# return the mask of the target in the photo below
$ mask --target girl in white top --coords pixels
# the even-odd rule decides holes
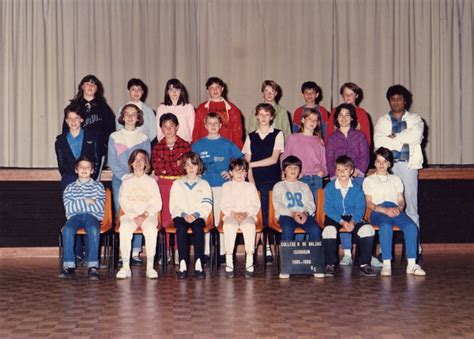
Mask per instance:
[[[194,272],[196,278],[204,278],[205,274],[203,269],[204,249],[204,229],[208,217],[212,210],[212,194],[210,186],[207,181],[201,178],[204,168],[203,162],[197,154],[192,152],[187,152],[182,159],[182,164],[184,168],[185,175],[179,179],[174,181],[170,192],[170,211],[176,231],[178,245],[179,261],[179,269],[177,273],[179,279],[183,279],[187,277],[187,268],[189,265],[189,246],[187,230],[192,227],[194,246],[194,261],[195,259]]]
[[[154,259],[156,248],[158,219],[157,216],[162,207],[162,202],[158,186],[156,180],[148,175],[151,168],[148,153],[142,149],[138,149],[132,152],[128,162],[131,174],[124,177],[121,186],[119,196],[120,205],[124,214],[120,218],[120,249],[123,261],[123,268],[117,273],[116,277],[120,279],[124,279],[131,276],[130,263],[131,241],[135,230],[141,226],[146,242],[147,263],[146,276],[151,279],[155,279],[159,276],[157,272],[153,267]]]
[[[226,274],[229,278],[233,278],[234,274],[233,255],[237,231],[240,229],[243,233],[246,255],[246,266],[245,277],[253,277],[254,273],[253,259],[254,247],[256,232],[255,226],[257,219],[257,215],[261,206],[257,190],[254,184],[245,181],[249,165],[244,159],[235,159],[230,162],[229,171],[233,181],[227,182],[222,186],[221,209],[223,216],[223,220],[226,260],[226,266],[225,270]],[[242,199],[238,199],[238,197],[246,197]]]
[[[188,93],[185,86],[177,79],[174,78],[167,81],[165,89],[164,102],[159,105],[157,109],[156,119],[157,139],[159,141],[164,137],[159,122],[162,115],[166,113],[173,113],[178,118],[179,128],[177,135],[186,141],[190,143],[192,142],[192,138],[195,121],[195,111],[193,106],[189,102]]]
[[[418,242],[418,230],[417,226],[404,211],[405,207],[405,201],[403,193],[403,184],[400,177],[388,173],[393,163],[393,155],[391,151],[386,148],[382,147],[375,152],[375,164],[376,172],[366,178],[363,183],[363,189],[365,194],[367,207],[371,210],[370,221],[372,225],[379,226],[379,237],[382,254],[383,266],[381,273],[382,276],[391,276],[391,271],[393,226],[398,226],[404,234],[406,253],[408,265],[405,273],[417,276],[422,276],[426,275],[425,271],[416,263]]]

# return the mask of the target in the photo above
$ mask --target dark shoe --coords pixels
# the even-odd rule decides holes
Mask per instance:
[[[325,277],[326,276],[334,276],[335,272],[335,266],[333,265],[326,265]]]
[[[202,271],[196,271],[194,272],[195,278],[199,279],[203,279],[205,278],[205,274],[204,270],[200,270]]]
[[[89,280],[99,280],[99,272],[98,268],[94,267],[92,267],[88,269],[88,274]]]
[[[219,255],[219,264],[222,265],[226,263],[225,255]]]
[[[205,265],[209,264],[210,260],[210,256],[208,255],[204,255],[204,259],[203,260]]]
[[[231,270],[227,270],[227,266],[225,272],[225,273],[228,279],[229,278],[234,278],[235,274],[233,269]]]
[[[76,267],[83,267],[85,262],[84,263],[84,259],[82,257],[78,256],[76,256],[75,261]]]
[[[178,271],[176,272],[177,274],[178,279],[182,280],[187,278],[187,271]]]
[[[135,256],[131,258],[131,266],[141,266],[143,265],[143,261],[139,256]]]
[[[75,269],[73,268],[63,268],[63,269],[59,275],[58,277],[62,279],[71,279],[75,278]]]
[[[365,276],[376,276],[376,274],[375,272],[370,265],[364,265],[360,267],[360,273]]]
[[[246,278],[250,278],[254,277],[254,271],[249,271],[247,268],[245,272],[245,276]]]

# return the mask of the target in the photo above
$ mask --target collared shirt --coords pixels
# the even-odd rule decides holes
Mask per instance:
[[[75,159],[78,159],[81,153],[84,135],[84,131],[81,127],[79,134],[75,137],[69,132],[67,134],[67,140]]]
[[[349,190],[349,189],[353,187],[352,181],[353,180],[349,179],[349,183],[348,183],[347,187],[344,188],[342,187],[338,178],[336,178],[335,181],[335,188],[340,190],[342,195],[343,199],[345,198]]]
[[[277,135],[275,141],[274,145],[273,150],[280,150],[282,153],[284,150],[284,137],[283,132],[280,131]],[[242,153],[247,154],[252,154],[251,150],[250,139],[251,138],[247,137],[244,144],[242,149]],[[259,136],[261,140],[265,139],[266,136],[274,131],[274,127],[270,127],[270,129],[266,132],[261,132],[260,128],[255,131]]]
[[[176,141],[172,147],[168,146],[165,138],[155,145],[152,151],[152,164],[156,175],[175,176],[183,175],[184,172],[181,166],[181,159],[184,154],[191,151],[191,147],[189,143],[177,136]]]
[[[405,114],[405,111],[403,114],[399,119],[396,118],[390,110],[389,115],[391,120],[392,126],[392,134],[397,134],[402,132],[402,131],[407,129],[407,122],[402,119]],[[393,155],[395,161],[408,161],[409,159],[409,145],[407,144],[403,144],[402,148],[400,151],[392,150]]]

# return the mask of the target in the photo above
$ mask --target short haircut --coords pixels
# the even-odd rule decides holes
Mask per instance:
[[[347,88],[354,92],[357,96],[355,101],[355,105],[358,106],[363,99],[363,90],[356,84],[352,82],[347,82],[343,84],[340,89],[340,95],[342,96],[344,89]]]
[[[118,123],[122,124],[120,125],[125,125],[124,117],[125,111],[128,108],[132,108],[136,109],[137,113],[137,118],[136,127],[142,126],[144,123],[143,111],[136,105],[134,104],[128,104],[124,105],[120,113],[120,115],[118,119]]]
[[[80,163],[81,162],[89,162],[91,166],[92,170],[94,170],[94,161],[90,158],[84,155],[78,158],[75,163],[75,167],[76,171],[78,167]]]
[[[209,119],[217,119],[221,125],[222,123],[222,118],[218,113],[214,112],[210,112],[206,115],[205,119],[205,123],[207,123]]]
[[[179,126],[178,118],[172,113],[166,113],[162,115],[159,120],[159,126],[162,127],[162,126],[166,121],[170,121],[174,123],[177,126]]]
[[[143,93],[140,99],[140,100],[144,102],[146,100],[148,93],[148,88],[146,84],[140,79],[136,78],[132,78],[128,81],[127,86],[127,90],[130,90],[132,86],[134,86],[141,87],[141,88],[143,91]]]
[[[204,172],[204,166],[203,162],[199,156],[199,155],[193,152],[188,152],[183,155],[181,165],[183,170],[187,175],[186,170],[186,164],[188,160],[194,165],[198,165],[198,174],[203,174]]]
[[[285,170],[288,166],[293,165],[298,166],[299,170],[300,174],[301,173],[302,167],[302,162],[298,157],[291,155],[290,155],[283,160],[282,165],[282,170],[285,171]]]
[[[306,81],[308,82],[304,82],[301,87],[301,93],[304,93],[305,90],[314,90],[318,96],[315,100],[316,104],[318,104],[322,101],[323,97],[323,93],[322,89],[316,82],[312,81]]]
[[[339,165],[340,165],[354,169],[354,163],[352,159],[349,156],[345,155],[340,155],[336,160],[336,166]]]
[[[167,91],[171,89],[171,87],[180,90],[180,96],[179,96],[177,104],[180,105],[185,105],[189,103],[189,96],[186,88],[184,84],[179,80],[175,78],[173,78],[168,80],[165,87],[164,100],[164,104],[170,107],[173,103]]]
[[[261,88],[261,92],[263,92],[267,86],[271,87],[274,91],[278,92],[279,90],[279,86],[275,81],[271,80],[264,80],[262,83]]]
[[[143,149],[135,149],[131,154],[128,160],[128,167],[130,172],[134,174],[134,170],[132,165],[136,158],[138,154],[143,154],[145,157],[145,173],[149,174],[151,171],[151,167],[150,162],[149,155],[147,151]]]
[[[376,160],[377,156],[381,156],[382,157],[389,162],[389,170],[391,169],[394,163],[394,157],[392,151],[384,147],[380,147],[374,152],[375,158]]]
[[[338,120],[338,116],[340,113],[342,109],[346,109],[350,112],[351,122],[350,127],[355,128],[357,127],[358,123],[355,108],[353,105],[344,103],[339,105],[336,109],[333,119],[334,119],[334,124],[337,128],[341,128],[340,127]]]
[[[75,113],[81,117],[82,120],[83,116],[82,118],[81,108],[80,105],[79,105],[75,103],[71,103],[65,107],[64,112],[64,118],[66,119],[68,118],[68,114],[72,112]]]
[[[276,113],[275,109],[272,104],[266,103],[261,103],[257,105],[255,109],[255,116],[258,116],[259,111],[262,110],[269,112],[271,115],[271,122],[272,124]]]
[[[313,114],[314,114],[318,117],[319,121],[319,123],[316,127],[313,132],[313,135],[318,136],[322,139],[322,130],[321,126],[322,124],[322,120],[321,113],[317,110],[314,108],[308,108],[303,111],[301,118],[299,129],[299,133],[304,131],[304,126],[303,119],[304,119]]]
[[[404,97],[405,105],[405,109],[408,110],[410,109],[412,102],[412,93],[405,87],[399,84],[397,84],[389,87],[386,93],[386,99],[390,102],[390,98],[395,95],[400,95]]]
[[[249,169],[249,165],[247,161],[243,158],[239,158],[237,159],[232,159],[229,165],[229,171],[232,171],[238,169],[243,169],[246,171],[250,170]]]
[[[222,79],[221,79],[217,77],[209,77],[205,85],[207,90],[211,85],[216,84],[217,84],[223,87],[225,87],[225,84]]]

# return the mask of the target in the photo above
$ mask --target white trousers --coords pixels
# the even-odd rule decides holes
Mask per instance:
[[[120,230],[120,249],[122,258],[124,264],[129,262],[131,251],[131,243],[134,231],[138,228],[133,219],[126,215],[122,215],[120,221],[121,221]],[[141,226],[146,243],[147,262],[152,262],[154,255],[155,257],[158,230],[157,229],[157,215],[149,215],[144,221]]]
[[[226,217],[224,220],[223,229],[224,233],[225,251],[226,255],[232,255],[234,250],[237,231],[240,229],[243,234],[244,239],[245,251],[247,255],[253,255],[254,251],[255,239],[256,236],[255,223],[254,219],[250,217],[245,218],[239,226],[238,222],[232,217]]]

